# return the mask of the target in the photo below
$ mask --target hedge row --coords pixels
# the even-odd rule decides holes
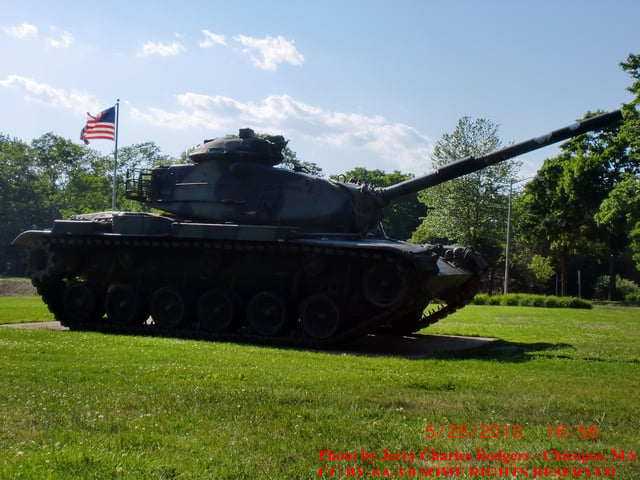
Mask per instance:
[[[568,297],[546,296],[530,294],[518,294],[496,295],[491,296],[487,294],[477,294],[472,303],[476,305],[491,305],[514,306],[549,307],[550,308],[577,308],[589,309],[593,306],[589,301],[575,297]]]
[[[640,293],[636,292],[634,293],[627,293],[624,298],[625,303],[640,303]]]

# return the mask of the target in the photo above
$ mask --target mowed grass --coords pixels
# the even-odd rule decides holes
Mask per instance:
[[[612,450],[631,450],[640,457],[640,401],[639,309],[610,307],[579,310],[470,306],[429,328],[423,333],[493,337],[499,340],[476,350],[417,359],[336,352],[317,352],[186,340],[116,336],[91,333],[0,328],[0,478],[166,479],[317,478],[321,467],[338,467],[337,475],[357,466],[374,478],[413,468],[419,478],[421,468],[461,466],[469,477],[470,467],[527,468],[531,478],[535,467],[615,468],[617,479],[640,479],[638,461],[613,461]],[[483,425],[522,426],[522,438],[505,437],[503,426],[499,438],[457,438],[426,438],[427,425],[451,425]],[[470,453],[471,461],[365,461],[360,460],[362,450],[381,456],[385,452]],[[585,453],[604,453],[609,462],[550,462],[534,457],[549,449]],[[547,425],[596,426],[598,438],[550,437]],[[530,454],[531,459],[506,462],[476,459],[477,451]],[[355,453],[357,460],[320,460],[320,452],[330,450],[335,454]],[[5,319],[4,299],[0,299],[0,318]]]
[[[0,324],[10,324],[30,322],[38,322],[53,321],[54,317],[49,311],[47,307],[39,296],[0,296]]]

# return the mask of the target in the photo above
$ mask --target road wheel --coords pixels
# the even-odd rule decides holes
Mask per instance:
[[[222,289],[212,289],[203,294],[198,301],[198,310],[197,314],[200,326],[204,330],[217,333],[224,332],[229,332],[235,330],[238,325],[238,307],[230,293]]]
[[[282,332],[286,327],[288,323],[288,310],[287,305],[284,299],[279,293],[265,291],[257,294],[249,301],[247,308],[247,319],[248,323],[257,334],[265,336],[273,336]]]
[[[324,294],[317,294],[309,297],[303,302],[300,308],[300,319],[302,327],[305,333],[311,337],[317,339],[326,339],[336,334],[340,327],[342,319],[341,310],[338,304],[330,295]]]
[[[64,293],[63,302],[65,314],[68,320],[73,323],[83,323],[93,321],[99,319],[104,312],[102,304],[99,300],[95,289],[88,282],[73,283],[67,286]]]
[[[148,318],[148,311],[145,307],[139,291],[131,285],[125,284],[112,284],[108,290],[105,305],[107,316],[111,323],[122,326],[132,325],[141,323]]]
[[[154,322],[158,327],[171,329],[176,328],[187,323],[188,315],[188,306],[179,290],[173,287],[164,287],[154,291],[151,297],[150,306],[150,314]]]

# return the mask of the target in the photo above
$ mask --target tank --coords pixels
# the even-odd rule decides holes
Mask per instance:
[[[28,272],[40,295],[57,320],[71,329],[183,337],[320,348],[342,344],[360,336],[383,331],[404,334],[414,333],[469,303],[482,286],[487,265],[480,254],[465,246],[417,245],[388,238],[381,227],[382,208],[399,197],[425,189],[562,140],[604,127],[622,118],[620,110],[600,115],[479,157],[462,158],[428,174],[381,189],[364,183],[327,180],[301,172],[277,167],[287,142],[282,136],[257,137],[251,129],[241,129],[239,136],[209,140],[189,154],[192,163],[137,171],[127,176],[126,195],[164,213],[98,212],[55,221],[52,229],[24,231],[13,242],[24,247]],[[425,314],[426,306],[436,301],[441,306]]]

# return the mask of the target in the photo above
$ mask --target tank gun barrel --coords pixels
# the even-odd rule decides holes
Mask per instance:
[[[537,137],[512,145],[503,148],[482,156],[476,157],[471,156],[454,161],[426,175],[411,179],[379,190],[381,200],[385,204],[398,197],[432,187],[455,178],[474,172],[509,159],[582,134],[588,132],[598,130],[623,118],[620,109],[586,119]]]

